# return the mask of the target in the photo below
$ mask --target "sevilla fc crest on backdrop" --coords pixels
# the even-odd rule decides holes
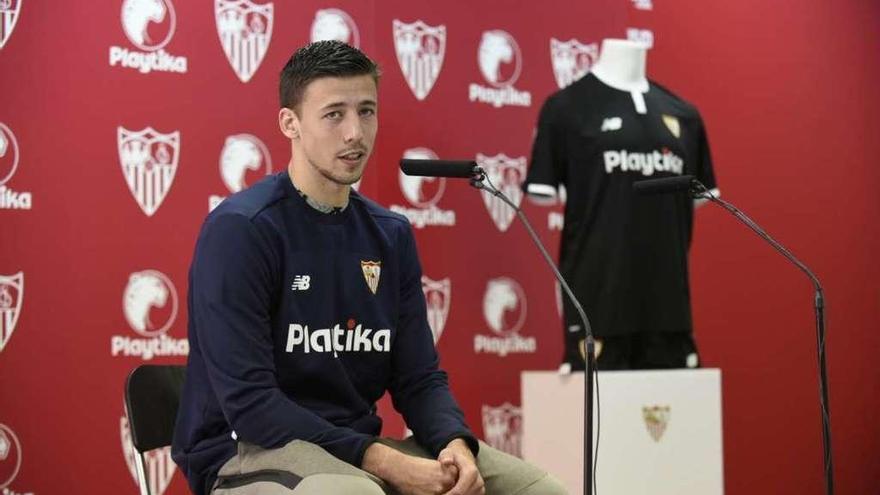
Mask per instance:
[[[241,81],[246,83],[251,79],[259,67],[264,58],[271,40],[274,14],[274,3],[257,4],[247,0],[215,0],[215,18],[218,33],[223,50],[232,68]]]
[[[0,49],[2,49],[11,35],[16,25],[20,12],[22,0],[0,0]]]
[[[0,275],[0,352],[3,351],[16,327],[22,305],[24,293],[24,275],[22,271],[10,276]]]
[[[497,449],[521,458],[522,420],[522,409],[509,403],[505,403],[499,407],[483,406],[482,411],[483,432],[486,443]]]
[[[144,454],[146,469],[145,475],[150,488],[150,493],[156,495],[162,495],[167,489],[175,472],[175,465],[171,457],[171,446],[149,451]],[[124,415],[120,419],[120,431],[123,454],[130,473],[137,484],[137,454],[132,441],[128,417]]]
[[[445,326],[449,312],[451,299],[451,282],[448,277],[440,280],[433,280],[423,275],[421,279],[423,292],[426,300],[428,321],[433,335],[435,344],[439,341]]]
[[[492,184],[503,193],[518,207],[521,202],[523,195],[521,185],[525,177],[526,169],[526,157],[511,158],[502,153],[492,157],[478,154],[476,160],[481,168],[485,171]],[[515,215],[515,211],[507,204],[487,191],[481,191],[484,203],[493,221],[501,232],[505,232],[509,227]]]
[[[132,131],[120,126],[117,133],[119,159],[125,180],[135,200],[147,216],[151,216],[158,210],[168,193],[176,174],[180,149],[180,132],[160,133],[151,127],[138,131]]]
[[[550,43],[551,59],[556,82],[561,90],[585,75],[596,61],[598,57],[598,43],[583,44],[574,38],[565,43],[552,37]]]
[[[393,22],[393,30],[395,50],[400,68],[409,87],[418,100],[424,100],[432,89],[440,73],[444,59],[446,40],[446,25],[430,26],[420,20],[408,25],[396,19]]]

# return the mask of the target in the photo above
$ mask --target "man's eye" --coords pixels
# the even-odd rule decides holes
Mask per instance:
[[[342,114],[340,111],[334,111],[325,115],[326,118],[332,119],[336,119],[341,118]]]

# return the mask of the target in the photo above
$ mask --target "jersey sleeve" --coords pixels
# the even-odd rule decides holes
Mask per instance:
[[[430,451],[435,457],[452,439],[463,438],[474,454],[478,452],[478,442],[466,424],[464,416],[449,388],[447,374],[439,368],[439,358],[427,319],[426,305],[421,280],[422,273],[411,228],[407,223],[400,235],[399,244],[401,279],[400,312],[397,335],[392,347],[392,378],[389,388],[395,409],[402,414],[407,424],[412,430],[418,443]]]
[[[556,110],[557,102],[555,95],[548,98],[544,103],[539,114],[535,137],[533,144],[530,164],[526,179],[523,184],[523,188],[526,193],[538,196],[555,197],[559,185],[565,182],[565,165],[564,134],[559,132],[559,125],[557,121],[558,114]]]
[[[210,386],[217,398],[223,413],[238,440],[258,445],[264,448],[277,448],[297,438],[317,444],[338,458],[360,467],[364,452],[376,438],[331,423],[290,399],[279,387],[276,379],[270,314],[280,274],[280,257],[267,234],[256,227],[248,217],[238,214],[224,214],[209,218],[202,230],[196,249],[191,276],[191,314],[200,352],[204,359]]]
[[[720,196],[720,191],[716,182],[711,154],[706,128],[702,118],[699,118],[698,123],[697,161],[696,172],[696,178],[709,190],[716,196]]]

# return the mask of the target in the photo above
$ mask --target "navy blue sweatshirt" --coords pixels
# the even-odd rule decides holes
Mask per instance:
[[[375,403],[387,390],[419,443],[435,455],[453,438],[464,438],[475,453],[479,447],[448,387],[447,375],[440,368],[427,320],[418,259],[413,235],[407,220],[352,192],[348,207],[338,213],[324,214],[309,206],[284,171],[224,200],[206,219],[198,239],[190,271],[188,300],[190,352],[187,373],[175,430],[172,455],[197,495],[208,493],[221,466],[236,453],[236,440],[275,449],[297,438],[317,444],[341,460],[360,467],[365,450],[382,430]]]

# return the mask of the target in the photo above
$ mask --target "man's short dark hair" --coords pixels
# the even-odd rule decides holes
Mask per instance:
[[[296,110],[301,102],[305,89],[310,82],[321,77],[348,77],[364,75],[371,75],[377,84],[380,76],[378,65],[358,49],[339,41],[329,40],[311,43],[302,47],[295,52],[281,71],[279,88],[280,104],[282,108],[290,108]]]

